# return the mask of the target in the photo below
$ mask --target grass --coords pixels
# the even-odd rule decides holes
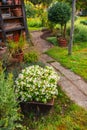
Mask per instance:
[[[49,37],[46,39],[54,45],[56,45],[56,46],[46,52],[49,55],[55,59],[59,62],[64,66],[82,77],[83,79],[87,81],[87,42],[84,42],[82,41],[86,41],[87,26],[85,25],[83,25],[79,22],[83,20],[87,20],[87,18],[85,17],[80,17],[75,21],[75,25],[77,28],[77,25],[79,29],[80,28],[81,33],[80,35],[79,33],[80,37],[76,38],[76,35],[78,35],[78,30],[77,33],[75,36],[76,40],[75,42],[74,40],[73,53],[71,56],[68,56],[68,49],[66,48],[62,48],[58,47],[58,46],[57,42],[56,37]],[[70,21],[68,24],[68,28],[70,25]]]
[[[76,43],[73,47],[73,53],[70,57],[68,54],[68,50],[67,48],[63,48],[56,46],[48,50],[49,51],[45,52],[53,58],[57,60],[56,61],[60,62],[62,65],[68,68],[72,71],[76,73],[82,77],[87,81],[87,42],[83,42],[85,43]],[[51,41],[52,42],[55,40]],[[56,44],[55,42],[54,44]]]
[[[50,42],[54,45],[57,46],[58,45],[57,38],[55,37],[49,37],[45,39]]]
[[[58,87],[59,94],[56,100],[55,101],[54,107],[52,109],[46,116],[46,114],[44,115],[35,116],[34,113],[30,113],[25,117],[23,121],[23,125],[27,126],[27,130],[33,130],[31,129],[36,130],[86,130],[87,128],[87,111],[86,111],[72,102],[64,93],[64,92],[61,91],[60,87]]]

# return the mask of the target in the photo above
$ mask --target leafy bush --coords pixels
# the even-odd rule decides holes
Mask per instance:
[[[31,51],[31,52],[24,54],[24,61],[27,62],[32,63],[33,62],[37,62],[38,60],[38,53],[34,51]]]
[[[71,15],[70,10],[70,8],[68,4],[63,2],[56,2],[54,3],[49,7],[48,12],[48,20],[54,23],[58,24],[58,22],[61,26],[61,31],[62,35],[66,35],[64,33],[66,32],[64,31],[66,28],[66,24],[70,18],[70,13]],[[62,29],[63,25],[65,27],[63,31]]]
[[[87,29],[83,28],[81,28],[80,26],[79,31],[78,33],[75,33],[74,37],[74,41],[86,42],[87,40]]]
[[[25,6],[27,18],[35,17],[36,11],[33,5],[33,3],[32,5],[29,1],[26,5],[25,3]]]
[[[19,116],[18,111],[19,110],[18,107],[18,102],[17,104],[14,92],[13,85],[12,75],[10,73],[7,78],[6,80],[4,73],[4,72],[1,71],[0,74],[0,129],[3,130],[13,130],[18,126],[17,121],[19,120]]]
[[[58,93],[57,86],[57,82],[59,78],[59,77],[52,67],[46,66],[44,67],[46,68],[43,68],[37,65],[33,65],[33,66],[28,67],[22,70],[22,71],[19,75],[15,82],[15,87],[18,99],[21,101],[37,101],[46,103],[49,100],[53,98],[55,98]]]
[[[82,16],[87,16],[87,9],[83,9],[82,12]]]
[[[48,23],[47,11],[43,11],[41,15],[41,19],[40,17],[42,24],[43,27],[47,27]]]
[[[81,24],[86,25],[87,25],[87,20],[83,20],[85,21],[80,21]]]
[[[80,25],[75,25],[74,34],[74,42],[87,42],[87,27],[83,25],[79,24]],[[69,36],[70,34],[70,27],[68,27],[67,32]]]
[[[26,21],[28,22],[28,27],[42,27],[42,23],[40,19],[38,18],[36,18],[32,19],[34,18],[30,18]]]

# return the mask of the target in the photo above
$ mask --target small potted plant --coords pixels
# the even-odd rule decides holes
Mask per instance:
[[[59,37],[57,37],[57,38],[59,45],[59,46],[63,47],[67,46],[66,35],[66,25],[68,21],[70,18],[71,10],[70,12],[70,7],[67,3],[63,2],[56,2],[54,3],[49,7],[48,12],[48,20],[56,24],[60,24],[61,26],[61,33]]]
[[[10,53],[13,59],[14,57],[15,59],[15,61],[19,62],[23,61],[23,49],[25,45],[25,41],[22,37],[21,35],[18,42],[16,42],[13,40],[9,40],[7,46]]]
[[[53,106],[54,100],[58,94],[57,83],[58,79],[59,81],[59,77],[58,75],[55,71],[51,66],[46,66],[43,68],[38,65],[34,65],[30,66],[22,70],[22,71],[18,76],[18,77],[15,82],[15,90],[17,97],[18,100],[23,103],[34,104],[39,106],[43,105],[48,106]]]

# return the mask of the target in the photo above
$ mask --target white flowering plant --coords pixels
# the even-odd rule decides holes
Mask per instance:
[[[58,95],[57,82],[59,78],[58,74],[55,72],[54,68],[50,66],[46,66],[43,68],[38,65],[34,65],[27,67],[24,69],[22,71],[18,76],[18,77],[15,82],[15,89],[17,97],[20,101],[34,101],[47,103],[50,99],[54,98]]]

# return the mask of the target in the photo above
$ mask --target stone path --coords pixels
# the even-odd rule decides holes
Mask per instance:
[[[79,76],[75,74],[68,69],[67,69],[62,66],[61,65],[61,64],[57,62],[53,59],[47,55],[43,53],[45,51],[52,47],[52,45],[51,44],[40,37],[43,33],[44,32],[38,31],[37,32],[33,32],[31,33],[32,35],[32,39],[35,46],[40,53],[40,61],[41,61],[46,64],[53,66],[57,72],[60,76],[60,81],[58,83],[59,86],[61,86],[63,91],[65,91],[65,92],[70,98],[72,100],[79,105],[86,109],[87,109],[87,82],[83,81],[83,79]]]

